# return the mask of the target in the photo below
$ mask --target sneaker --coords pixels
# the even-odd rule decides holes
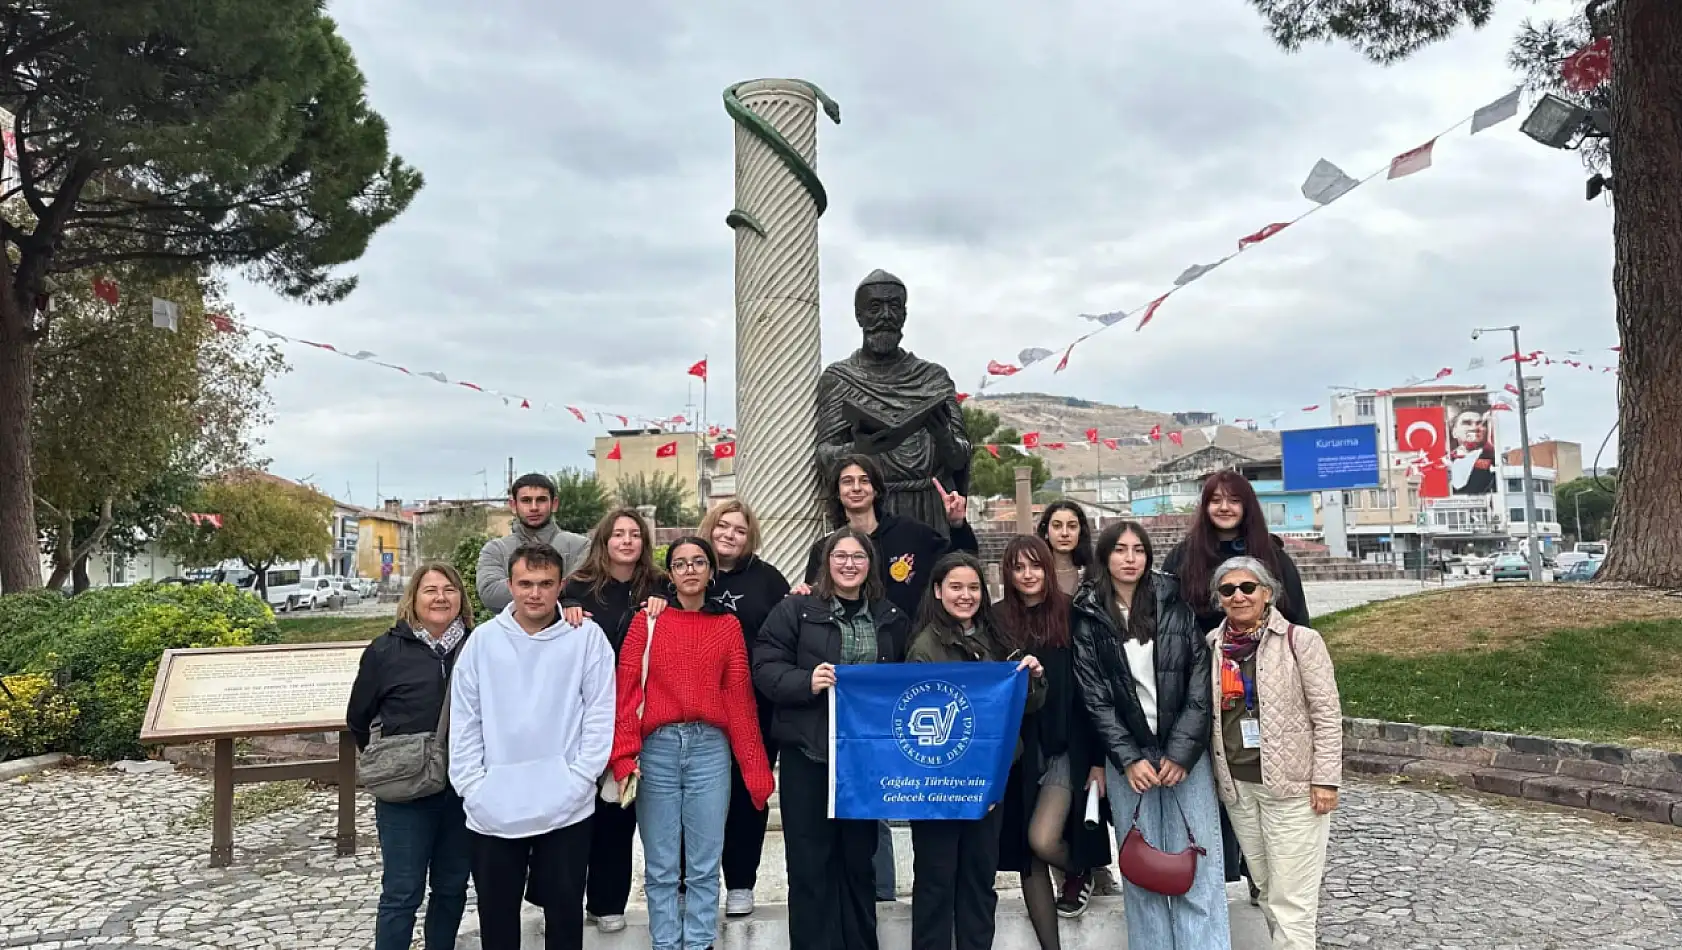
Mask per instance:
[[[1077,918],[1086,911],[1093,893],[1093,884],[1091,875],[1066,875],[1056,907],[1058,915],[1065,918]]]
[[[596,919],[597,929],[602,933],[617,933],[627,929],[627,920],[624,915],[605,915]]]
[[[733,918],[751,916],[755,909],[754,892],[750,889],[732,889],[727,892],[725,908],[726,917]]]

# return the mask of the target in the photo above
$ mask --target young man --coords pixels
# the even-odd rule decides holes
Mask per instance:
[[[563,576],[581,565],[588,547],[588,540],[585,536],[561,530],[552,519],[558,505],[558,494],[554,483],[543,474],[533,473],[520,477],[510,489],[510,507],[515,514],[511,534],[489,541],[483,548],[478,562],[476,586],[481,601],[487,610],[501,613],[512,601],[509,582],[512,559],[516,549],[532,545],[543,545],[552,549],[561,557]]]
[[[615,713],[615,663],[613,649],[598,625],[586,618],[578,627],[565,623],[558,608],[562,574],[560,559],[548,545],[530,545],[515,550],[511,564],[513,603],[470,637],[455,666],[451,691],[449,778],[464,803],[484,950],[519,950],[523,896],[545,909],[546,950],[582,950],[586,872],[599,777],[605,770],[612,747]]]

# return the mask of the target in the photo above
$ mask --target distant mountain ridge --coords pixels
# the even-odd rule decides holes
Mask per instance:
[[[1201,431],[1209,425],[1218,425],[1213,444],[1253,459],[1274,459],[1280,456],[1279,432],[1272,430],[1252,430],[1217,421],[1213,413],[1193,411],[1161,412],[1042,393],[1009,393],[973,396],[969,403],[998,415],[1002,426],[1016,429],[1019,433],[1040,432],[1042,442],[1064,442],[1070,447],[1062,451],[1042,451],[1056,478],[1093,473],[1101,466],[1105,474],[1143,475],[1167,461],[1196,452],[1211,444]],[[1098,428],[1100,437],[1118,439],[1121,443],[1119,450],[1081,448],[1087,429]],[[1155,444],[1146,438],[1153,426],[1160,426],[1164,438]],[[1176,446],[1166,436],[1171,432],[1182,432],[1184,445]]]

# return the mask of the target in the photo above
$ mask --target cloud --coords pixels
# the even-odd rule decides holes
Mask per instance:
[[[582,403],[660,418],[697,409],[702,394],[683,370],[704,353],[713,361],[712,419],[732,422],[734,238],[722,219],[733,203],[733,130],[718,97],[729,83],[774,74],[813,79],[843,105],[843,125],[820,122],[818,166],[832,201],[820,228],[825,359],[853,350],[852,287],[873,267],[889,268],[911,285],[910,348],[947,366],[962,389],[973,389],[986,363],[1038,345],[1059,351],[1094,325],[1078,315],[1143,307],[1187,267],[1230,254],[1239,237],[1307,210],[1299,185],[1320,157],[1364,177],[1514,86],[1503,59],[1519,16],[1569,7],[1563,0],[1505,10],[1495,23],[1382,69],[1337,46],[1282,53],[1243,2],[1169,5],[1146,19],[1112,1],[1026,6],[990,0],[768,7],[746,1],[630,0],[598,7],[506,0],[474,7],[436,0],[366,0],[332,9],[369,79],[369,98],[391,123],[394,148],[427,174],[428,188],[355,267],[363,285],[343,304],[323,309],[295,306],[247,284],[235,287],[241,313],[261,325],[556,404]],[[1202,409],[1249,418],[1324,401],[1328,385],[1386,386],[1482,355],[1489,366],[1475,381],[1502,386],[1499,339],[1469,340],[1472,326],[1522,323],[1526,348],[1602,350],[1614,343],[1609,207],[1582,201],[1576,157],[1530,144],[1512,122],[1470,139],[1462,128],[1439,141],[1434,169],[1400,181],[1377,180],[1175,294],[1143,334],[1128,321],[1082,343],[1061,375],[1048,360],[1004,385],[1166,410]],[[298,347],[287,351],[296,371],[275,383],[276,419],[266,446],[278,470],[371,500],[377,463],[384,495],[460,494],[487,480],[494,491],[511,454],[521,469],[581,465],[597,427],[563,413],[506,409],[499,400]],[[1549,400],[1532,429],[1596,445],[1616,416],[1613,376],[1548,370]]]

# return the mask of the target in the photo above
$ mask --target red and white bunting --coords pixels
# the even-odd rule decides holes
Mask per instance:
[[[1432,165],[1433,152],[1436,139],[1433,139],[1423,145],[1396,156],[1390,164],[1387,178],[1393,180],[1408,176],[1429,169]]]

